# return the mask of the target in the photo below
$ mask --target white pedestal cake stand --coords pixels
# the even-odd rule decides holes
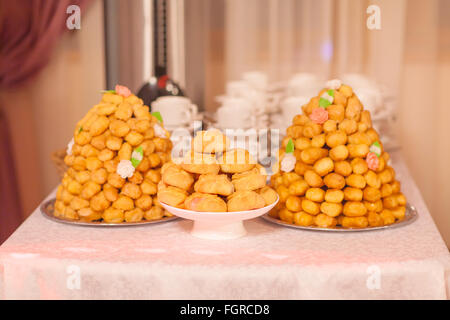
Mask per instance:
[[[200,212],[173,207],[163,203],[160,204],[169,212],[176,216],[191,220],[193,220],[193,226],[190,234],[199,238],[213,240],[222,240],[235,239],[246,235],[247,232],[243,224],[244,220],[252,219],[263,215],[271,210],[275,206],[279,199],[271,205],[258,209],[245,211],[229,212]]]

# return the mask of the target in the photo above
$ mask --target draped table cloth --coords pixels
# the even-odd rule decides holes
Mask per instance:
[[[180,219],[175,221],[145,226],[101,228],[66,225],[48,220],[37,209],[0,248],[0,298],[7,299],[402,299],[447,299],[450,295],[450,259],[449,252],[430,215],[421,195],[400,155],[393,153],[393,165],[408,201],[417,208],[419,216],[415,222],[405,227],[378,231],[346,233],[332,233],[305,231],[281,227],[258,218],[245,223],[249,235],[239,239],[223,241],[213,241],[194,238],[188,233],[192,222]]]

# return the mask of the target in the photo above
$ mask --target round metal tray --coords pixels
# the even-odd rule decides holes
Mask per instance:
[[[279,219],[271,217],[269,214],[262,215],[261,218],[271,223],[277,224],[286,227],[298,229],[311,231],[334,232],[359,232],[379,230],[390,229],[396,228],[408,225],[416,220],[418,216],[416,208],[408,203],[406,206],[406,210],[405,217],[403,220],[390,225],[382,226],[378,227],[358,228],[344,228],[339,226],[332,228],[324,228],[311,226],[307,227],[287,223]]]
[[[80,226],[103,227],[119,227],[140,226],[145,225],[162,223],[172,221],[180,218],[176,216],[170,217],[165,217],[161,219],[149,221],[145,220],[138,222],[109,223],[100,221],[96,221],[90,222],[74,220],[68,220],[61,218],[53,216],[54,209],[55,197],[42,203],[40,207],[40,210],[43,216],[53,221],[61,223]]]

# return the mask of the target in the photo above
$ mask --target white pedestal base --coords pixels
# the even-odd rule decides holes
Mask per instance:
[[[196,220],[198,221],[194,221],[193,226],[191,231],[191,235],[199,238],[211,240],[226,240],[239,238],[246,235],[247,233],[242,220],[233,222],[215,221],[200,221]]]

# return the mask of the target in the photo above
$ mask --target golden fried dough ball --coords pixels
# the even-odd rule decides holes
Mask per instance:
[[[196,192],[189,196],[185,201],[185,205],[186,209],[191,210],[205,212],[227,212],[227,204],[220,197],[216,195],[199,193]]]
[[[384,184],[382,185],[381,186],[381,191],[380,189],[381,195],[382,198],[387,197],[391,195],[392,195],[393,191],[392,193],[392,186],[389,184]]]
[[[327,110],[328,112],[328,116],[330,120],[335,120],[333,121],[341,122],[343,119],[344,121],[345,113],[345,109],[343,105],[337,104],[339,105],[334,104],[329,106],[328,106]]]
[[[306,199],[317,202],[322,202],[324,199],[325,195],[325,191],[319,188],[311,188],[307,190],[305,195]],[[290,211],[294,211],[296,210],[292,210]]]
[[[91,198],[90,202],[90,206],[94,211],[98,211],[100,212],[104,210],[110,206],[110,202],[107,200],[103,191],[101,191]]]
[[[86,169],[86,159],[84,157],[78,156],[76,158],[75,156],[72,166],[72,168],[78,171],[82,171]]]
[[[89,207],[89,201],[86,200],[76,196],[74,196],[70,203],[70,207],[74,210],[78,210],[84,208]]]
[[[381,212],[383,209],[383,205],[381,200],[377,200],[379,201],[371,202],[365,201],[363,202],[365,206],[369,212]]]
[[[344,119],[343,121],[339,123],[339,130],[345,132],[348,136],[354,133],[358,130],[358,125],[356,121],[352,119]]]
[[[89,144],[82,146],[81,149],[80,153],[83,157],[87,158],[90,157],[94,157],[98,155],[98,150],[91,145]]]
[[[347,106],[345,110],[345,117],[348,119],[352,119],[358,121],[359,121],[361,112],[362,110],[362,106],[359,100],[356,96],[353,96],[348,99]]]
[[[101,185],[98,184],[92,181],[88,181],[83,187],[83,189],[80,194],[81,198],[88,200],[91,198],[101,190]]]
[[[132,146],[136,146],[140,144],[144,141],[144,136],[141,134],[135,131],[130,131],[125,137],[125,141],[126,141]]]
[[[328,189],[325,194],[325,198],[324,196],[325,201],[332,203],[341,203],[344,199],[344,193],[342,190],[336,189]]]
[[[390,184],[392,188],[392,193],[395,194],[400,192],[401,186],[400,182],[396,180],[394,181]]]
[[[396,196],[398,205],[401,206],[406,206],[407,201],[405,196],[401,193],[398,193]]]
[[[109,160],[113,159],[115,155],[114,151],[104,148],[106,149],[104,149],[98,153],[98,158],[99,160],[104,162]]]
[[[176,187],[170,186],[166,186],[168,187],[162,187],[162,188],[158,190],[158,198],[159,202],[160,202],[170,205],[170,206],[179,207],[183,205],[188,195],[186,191],[182,189]]]
[[[309,138],[304,137],[300,137],[296,139],[295,140],[294,142],[295,150],[304,150],[310,147],[311,147],[311,139]],[[289,137],[288,141],[290,139]]]
[[[145,179],[147,179],[153,182],[154,183],[158,183],[161,179],[162,167],[161,170],[156,169],[152,169],[148,171],[145,175]]]
[[[373,212],[368,212],[367,217],[368,223],[370,227],[376,227],[383,226],[383,220],[380,215],[375,212],[371,211]]]
[[[118,174],[114,172],[112,174],[111,172],[108,176],[107,182],[112,186],[119,189],[124,185],[125,181],[125,179],[123,178]]]
[[[356,174],[352,174],[346,178],[346,183],[347,185],[355,188],[364,189],[366,185],[366,181],[364,177],[364,176]]]
[[[87,170],[94,171],[102,167],[103,167],[103,162],[101,161],[96,157],[88,157],[90,158],[86,158],[85,162]]]
[[[368,137],[370,138],[371,142],[371,144],[375,142],[375,141],[379,141],[379,136],[377,132],[374,128],[371,128],[369,129],[365,132]]]
[[[234,149],[229,151],[224,152],[219,159],[220,169],[221,167],[222,172],[229,173],[238,173],[248,171],[254,168],[256,164],[255,160],[246,149]]]
[[[92,146],[99,150],[102,150],[106,148],[106,137],[108,137],[104,134],[98,136],[96,136],[91,139],[91,142],[90,142]]]
[[[315,163],[313,167],[316,173],[317,173],[321,176],[324,176],[333,171],[334,167],[334,163],[332,159],[328,157],[326,157],[319,160]]]
[[[341,203],[322,202],[320,206],[320,211],[325,214],[331,217],[337,217],[342,211],[343,207]]]
[[[253,191],[249,190],[240,190],[227,197],[227,207],[229,212],[253,210],[261,208],[265,206],[265,201],[263,197],[259,194]]]
[[[142,147],[142,151],[143,149],[144,156],[148,156],[154,152],[155,152],[156,147],[153,141],[151,140],[145,140],[138,146]]]
[[[350,163],[347,161],[336,161],[334,165],[334,170],[336,173],[341,175],[345,177],[350,176],[352,172],[352,168]]]
[[[302,126],[310,122],[310,120],[307,115],[301,114],[297,114],[299,115],[294,116],[292,123],[295,125],[300,125]]]
[[[344,190],[344,199],[350,201],[362,201],[363,197],[363,192],[361,189],[350,187],[346,187]]]
[[[82,131],[80,132],[74,136],[74,139],[75,143],[81,146],[82,146],[90,142],[92,137],[90,133],[86,131]]]
[[[156,151],[161,152],[167,152],[170,148],[171,150],[172,145],[170,140],[158,137],[157,137],[152,140],[155,146]]]
[[[392,171],[387,168],[378,174],[378,176],[382,184],[390,183],[394,178],[392,174]]]
[[[349,144],[348,143],[347,148],[349,152],[349,156],[352,158],[365,158],[367,154],[368,152],[369,154],[369,146],[364,144]]]
[[[220,165],[216,161],[215,157],[210,154],[201,154],[203,153],[190,152],[185,155],[181,164],[181,167],[185,170],[191,173],[204,174],[218,174],[220,169]]]
[[[289,210],[285,208],[279,211],[279,216],[280,220],[284,221],[285,222],[290,224],[294,223],[294,213],[289,211]]]
[[[236,191],[245,190],[254,190],[259,189],[265,186],[266,182],[266,176],[261,174],[259,168],[255,168],[247,172],[237,173],[233,174],[232,178],[232,182]]]
[[[140,172],[136,171],[135,171],[132,177],[128,178],[128,181],[135,184],[139,185],[143,182],[144,178]]]
[[[108,171],[106,172],[111,173],[116,172],[117,166],[119,162],[118,159],[112,159],[104,162],[104,168]]]
[[[205,175],[200,175],[194,186],[194,191],[202,193],[215,194],[225,196],[229,196],[234,192],[234,188],[233,184],[225,174],[221,174],[217,175],[213,174],[207,174]],[[164,172],[163,176],[166,174]]]
[[[303,128],[305,127],[298,125],[290,125],[286,130],[286,132],[287,136],[295,139],[300,137],[302,136]]]
[[[128,143],[123,143],[119,150],[117,154],[119,160],[130,160],[133,149],[132,151],[132,146]]]
[[[314,222],[314,216],[310,215],[305,212],[301,211],[303,212],[298,212],[294,214],[293,219],[294,224],[301,226],[311,226]]]
[[[77,195],[81,193],[82,191],[82,186],[78,181],[72,180],[71,180],[67,186],[67,190],[72,194]]]
[[[192,142],[194,152],[203,153],[217,153],[225,151],[229,148],[230,143],[229,139],[218,130],[210,130],[206,131],[197,131],[195,136]]]
[[[309,187],[308,183],[305,180],[301,179],[300,179],[295,181],[290,184],[288,190],[289,194],[293,195],[300,196],[304,195],[306,191],[307,191]],[[319,176],[320,182],[321,180]]]
[[[132,117],[133,112],[132,107],[130,104],[126,103],[121,103],[118,107],[115,113],[115,117],[118,119],[126,121],[127,120]]]
[[[361,216],[363,217],[350,217],[342,216],[340,217],[339,217],[338,221],[341,226],[345,228],[366,228],[369,224],[367,217]]]
[[[265,186],[259,190],[259,194],[264,198],[266,207],[267,206],[270,205],[278,200],[278,195],[275,190],[274,190],[268,186]]]
[[[103,192],[106,200],[113,202],[118,199],[118,189],[114,187],[107,183],[103,186]]]
[[[194,179],[192,175],[182,169],[177,165],[173,163],[167,163],[163,165],[161,170],[162,174],[162,180],[165,183],[185,190],[189,190],[194,183]]]
[[[107,223],[120,223],[124,221],[124,211],[122,210],[110,207],[103,212],[102,216],[103,220]]]
[[[314,222],[318,227],[327,228],[332,228],[336,226],[337,222],[337,220],[336,219],[325,214],[321,213],[314,217]]]
[[[372,126],[372,122],[370,112],[367,110],[365,110],[361,112],[360,123],[364,124],[367,129],[371,128]]]
[[[104,116],[99,116],[91,125],[89,129],[89,132],[92,137],[97,136],[103,133],[108,127],[110,122],[108,118]]]
[[[340,145],[333,148],[329,151],[329,155],[332,160],[337,161],[341,161],[347,159],[347,158],[349,154],[347,147],[344,145]]]
[[[341,189],[345,187],[345,178],[342,176],[338,174],[333,172],[325,176],[323,180],[325,184],[328,188],[335,189]]]
[[[308,138],[312,138],[318,135],[322,132],[322,126],[319,124],[312,122],[308,122],[303,128],[301,134],[306,137]],[[294,138],[298,138],[300,136],[294,136]]]
[[[331,132],[326,135],[326,144],[331,148],[337,147],[337,146],[341,145],[345,145],[347,141],[347,135],[342,131],[333,131],[335,132]]]
[[[367,186],[364,190],[364,200],[371,202],[373,202],[377,201],[381,199],[381,193],[379,189],[371,187],[372,186]]]
[[[348,143],[357,145],[362,144],[369,146],[371,145],[371,139],[366,133],[362,132],[356,132],[348,137]]]
[[[401,206],[391,209],[390,210],[392,214],[396,219],[401,220],[405,217],[406,209],[404,206]]]
[[[83,208],[79,210],[78,211],[78,215],[80,219],[80,220],[90,222],[94,221],[99,220],[102,218],[102,214],[99,212],[94,211],[90,208]]]
[[[299,197],[292,195],[290,195],[286,200],[286,208],[290,211],[294,212],[298,212],[301,211],[302,207],[301,208],[302,202],[302,201]]]
[[[109,103],[101,103],[95,106],[94,105],[95,112],[96,110],[97,115],[101,115],[108,116],[112,114],[117,110],[117,106],[115,104]]]
[[[119,195],[118,199],[117,200],[113,202],[112,206],[115,208],[123,210],[130,210],[134,208],[134,204],[133,200],[129,197],[124,195]]]
[[[332,132],[337,130],[337,122],[334,120],[327,120],[323,125],[323,131],[326,133]]]
[[[65,205],[69,205],[74,196],[68,191],[69,190],[63,189],[62,193],[59,198],[57,196],[57,199],[62,200]]]
[[[388,209],[392,209],[398,206],[397,196],[396,195],[393,195],[383,198],[383,207]]]
[[[301,176],[294,172],[285,172],[287,173],[283,173],[281,177],[282,177],[282,183],[287,186],[290,186],[293,182],[301,179]]]
[[[358,201],[347,201],[344,205],[343,212],[345,216],[354,217],[359,216],[363,216],[367,213],[367,209],[363,203]]]
[[[130,198],[135,200],[139,198],[140,197],[142,193],[140,187],[137,185],[133,183],[128,182],[124,184],[121,191],[121,194],[126,196]]]
[[[158,206],[153,206],[150,210],[146,211],[145,210],[144,217],[145,219],[150,221],[153,220],[157,220],[162,219],[164,215],[164,209]]]
[[[380,216],[383,220],[383,224],[385,225],[389,225],[394,223],[395,221],[395,217],[392,213],[391,210],[385,209],[383,209],[380,214]]]
[[[118,137],[114,136],[108,136],[106,140],[106,147],[110,149],[111,150],[116,151],[120,150],[120,148],[122,144],[122,139]]]
[[[65,207],[64,212],[64,218],[72,220],[79,220],[80,217],[76,211],[69,207]]]
[[[151,196],[144,194],[139,198],[135,201],[135,203],[136,207],[140,208],[143,210],[148,210],[151,208],[153,201]]]
[[[320,204],[317,203],[308,199],[303,199],[303,201],[301,203],[302,209],[307,213],[313,215],[317,215],[320,211]]]
[[[322,179],[316,172],[311,170],[307,170],[304,175],[304,178],[307,184],[312,187],[322,187],[324,183]]]
[[[306,164],[313,164],[318,160],[328,155],[328,151],[326,149],[315,147],[311,147],[301,151],[301,161]]]
[[[304,163],[300,160],[301,161],[297,161],[294,171],[299,175],[303,176],[307,170],[313,170],[313,167]]]
[[[125,211],[124,216],[126,222],[138,222],[142,220],[144,215],[144,211],[140,208],[134,208],[134,209],[127,211]]]
[[[339,93],[343,94],[346,98],[348,98],[352,96],[353,94],[352,88],[350,86],[342,84],[340,88],[338,89]]]
[[[311,146],[314,147],[322,148],[325,144],[325,134],[315,135],[311,140]]]
[[[148,179],[145,179],[140,186],[141,190],[143,194],[153,195],[157,194],[157,185],[153,182]]]
[[[121,103],[123,101],[123,97],[122,96],[107,92],[103,94],[102,98],[102,102],[114,104],[116,105]]]
[[[375,188],[379,189],[381,186],[381,181],[378,176],[377,174],[370,170],[364,175],[364,177],[368,185]]]

